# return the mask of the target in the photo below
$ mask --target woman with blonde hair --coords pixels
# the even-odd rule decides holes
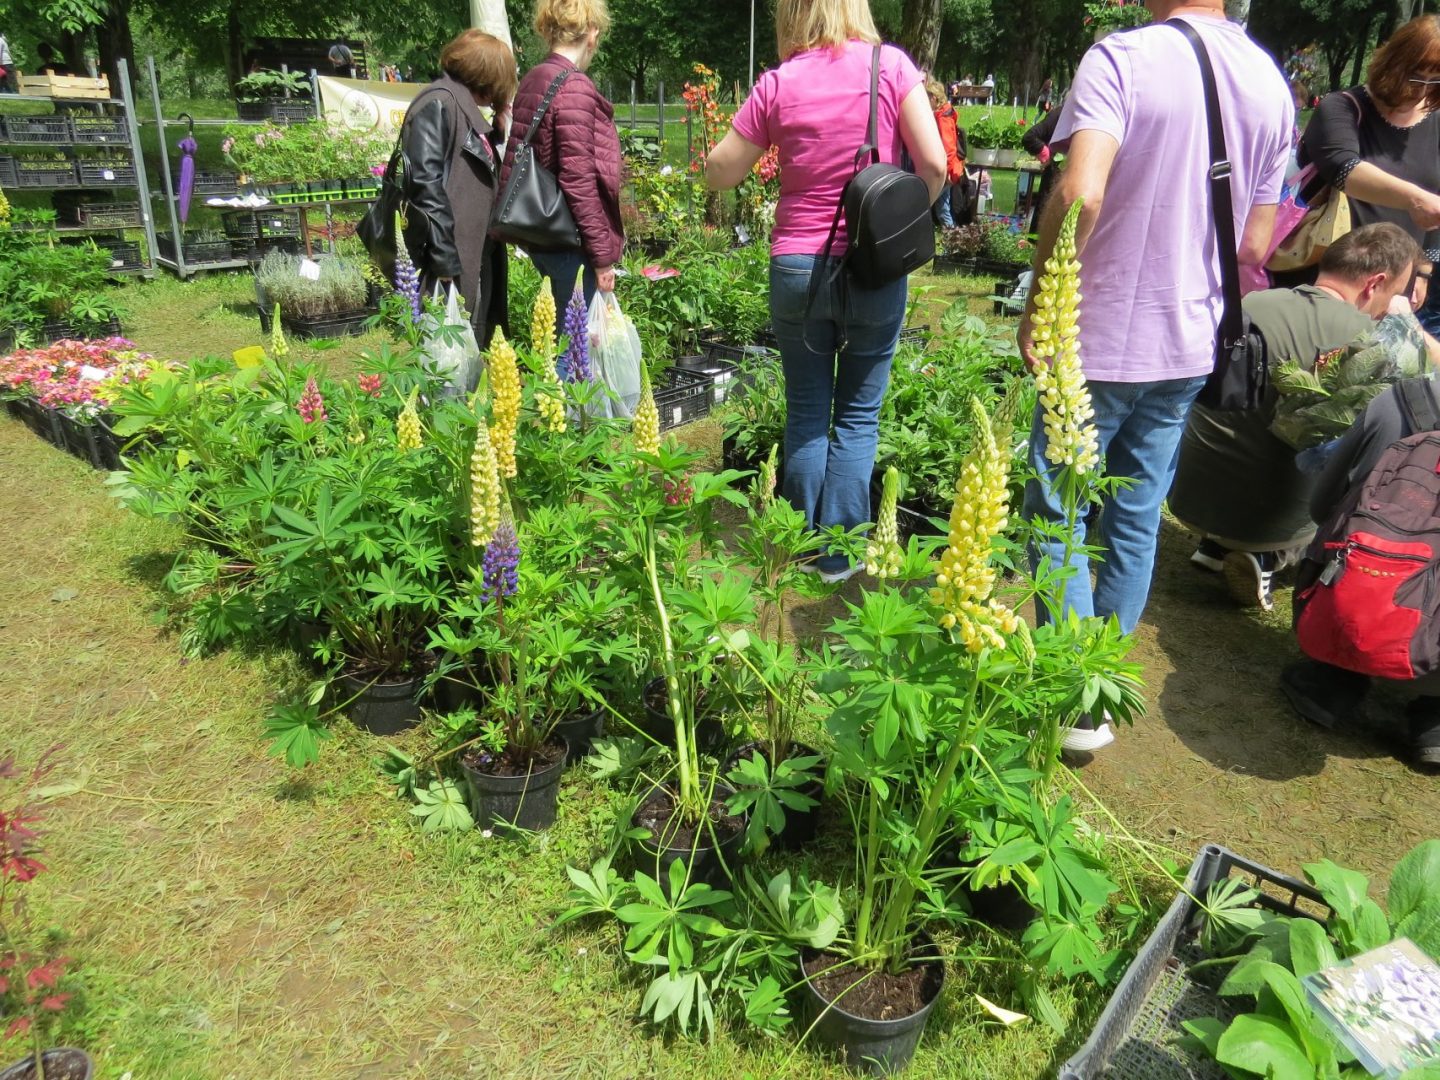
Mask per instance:
[[[601,38],[611,23],[605,0],[538,0],[533,25],[551,52],[521,79],[515,98],[512,124],[501,183],[502,191],[513,166],[515,155],[549,90],[559,84],[531,142],[536,162],[553,172],[579,229],[579,250],[527,250],[540,273],[550,278],[557,305],[562,310],[574,289],[578,273],[584,268],[584,293],[587,304],[597,291],[614,292],[614,264],[620,260],[624,241],[620,212],[622,160],[613,107],[585,72],[597,52]]]
[[[709,156],[706,173],[712,190],[736,187],[771,145],[779,147],[781,194],[772,235],[770,305],[784,371],[788,412],[784,446],[784,494],[813,527],[856,527],[872,520],[869,492],[877,444],[879,412],[905,312],[908,279],[869,289],[832,273],[847,243],[844,225],[837,217],[843,190],[857,170],[856,152],[866,140],[874,49],[879,46],[877,139],[881,161],[898,165],[906,151],[935,201],[946,181],[946,156],[920,71],[899,48],[882,44],[866,0],[777,0],[776,25],[781,65],[763,75],[735,117],[733,128]],[[857,570],[842,553],[825,552],[811,566],[827,581],[842,581]]]

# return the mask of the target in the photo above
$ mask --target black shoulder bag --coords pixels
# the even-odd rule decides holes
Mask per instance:
[[[524,139],[516,151],[510,174],[491,225],[492,233],[506,241],[539,250],[569,250],[581,247],[580,236],[571,211],[555,175],[537,161],[531,143],[547,110],[571,71],[567,68],[555,77],[535,113]]]
[[[1232,166],[1229,159],[1213,67],[1200,34],[1184,20],[1172,19],[1167,22],[1185,35],[1197,56],[1204,91],[1210,149],[1209,179],[1218,252],[1220,258],[1223,307],[1216,343],[1214,368],[1197,398],[1199,404],[1218,411],[1254,410],[1262,406],[1268,382],[1268,367],[1264,339],[1251,325],[1242,307],[1231,182]]]
[[[861,286],[874,288],[889,284],[931,261],[935,255],[931,203],[926,183],[917,176],[894,165],[881,163],[878,141],[878,88],[881,46],[873,48],[869,101],[869,114],[866,141],[855,156],[856,174],[846,184],[826,248],[827,255],[843,213],[847,231],[846,268]],[[867,156],[871,163],[862,169],[861,164]]]
[[[376,201],[356,226],[356,234],[367,252],[388,280],[393,281],[398,250],[395,232],[397,213],[403,221],[407,248],[414,256],[430,237],[429,218],[423,211],[411,205],[404,192],[404,178],[410,164],[404,150],[404,130],[403,125],[382,179],[380,191]]]

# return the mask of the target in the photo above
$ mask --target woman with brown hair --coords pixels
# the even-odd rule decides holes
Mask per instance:
[[[513,124],[505,157],[502,186],[508,181],[515,155],[548,91],[558,80],[559,86],[531,142],[536,162],[554,173],[579,230],[580,249],[550,251],[526,249],[538,270],[550,280],[560,311],[573,293],[577,276],[583,267],[585,300],[588,304],[597,290],[609,293],[615,290],[614,264],[620,260],[624,241],[620,212],[622,160],[613,107],[585,73],[599,48],[600,39],[611,23],[605,0],[538,0],[533,25],[551,52],[524,76],[516,93]]]
[[[1297,156],[1301,165],[1313,163],[1318,177],[1303,194],[1312,198],[1324,184],[1347,195],[1353,228],[1384,221],[1401,226],[1435,259],[1440,251],[1440,110],[1440,17],[1425,14],[1404,25],[1374,53],[1364,85],[1324,96],[1306,128]],[[1433,331],[1435,309],[1428,307],[1422,321]]]
[[[405,232],[412,260],[421,273],[421,288],[426,294],[437,285],[455,284],[463,297],[482,348],[495,328],[507,322],[506,255],[504,245],[488,237],[488,225],[497,195],[505,115],[515,95],[517,76],[514,56],[502,40],[471,28],[450,41],[440,56],[442,75],[422,90],[409,106],[400,132],[405,158],[403,190],[412,212]],[[481,107],[492,109],[491,119],[481,112]]]

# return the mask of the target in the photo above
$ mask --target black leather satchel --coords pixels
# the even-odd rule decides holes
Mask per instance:
[[[397,213],[403,221],[407,247],[413,258],[418,252],[418,247],[427,242],[430,234],[428,215],[407,201],[403,189],[404,175],[408,165],[403,152],[403,135],[397,142],[385,172],[377,200],[356,226],[356,234],[367,252],[389,281],[393,281],[398,249],[395,232]]]
[[[1256,410],[1262,406],[1268,382],[1268,361],[1264,339],[1252,326],[1242,307],[1231,182],[1232,166],[1229,159],[1216,81],[1208,52],[1198,32],[1183,20],[1173,19],[1167,22],[1185,35],[1197,55],[1205,98],[1210,152],[1209,182],[1221,272],[1223,307],[1216,343],[1214,368],[1196,401],[1207,408],[1222,411]]]
[[[491,224],[492,233],[506,241],[541,251],[578,249],[581,245],[580,235],[567,201],[554,174],[537,161],[531,143],[549,106],[571,72],[567,69],[555,77],[533,117],[529,128],[515,155],[510,174]]]

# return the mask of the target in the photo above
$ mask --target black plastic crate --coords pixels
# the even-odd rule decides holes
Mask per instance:
[[[241,240],[254,239],[259,236],[259,226],[255,212],[250,210],[228,210],[221,214],[222,229],[227,237],[232,240]]]
[[[17,163],[13,156],[0,154],[0,188],[8,187],[12,188],[17,186]]]
[[[237,102],[237,112],[239,119],[247,121],[270,121],[280,124],[303,122],[315,119],[316,113],[313,102],[300,99],[290,99],[256,102]]]
[[[140,243],[136,241],[115,240],[107,242],[97,239],[97,244],[110,252],[111,258],[110,270],[115,271],[125,271],[143,268],[143,263]]]
[[[194,196],[225,196],[234,195],[239,191],[238,176],[231,173],[204,171],[196,171],[192,191]]]
[[[188,264],[197,264],[228,261],[233,258],[230,240],[205,240],[188,238],[183,241],[184,261]],[[171,233],[161,233],[156,235],[156,245],[157,255],[172,262],[177,262],[175,241]]]
[[[376,313],[367,308],[354,311],[318,316],[290,316],[282,313],[282,324],[289,335],[301,340],[324,338],[336,338],[363,334],[367,328],[366,323]],[[269,321],[269,314],[262,312],[262,327]]]
[[[301,239],[301,216],[299,210],[291,210],[267,208],[255,212],[259,238],[265,239]]]
[[[64,188],[77,186],[76,164],[72,161],[30,161],[19,159],[16,163],[16,188]]]
[[[930,335],[930,328],[927,324],[918,326],[902,328],[899,337],[899,343],[923,346],[927,343]]]
[[[81,159],[78,163],[80,182],[83,186],[92,187],[133,186],[137,181],[138,174],[133,162],[123,159]]]
[[[709,414],[712,402],[709,380],[704,376],[677,366],[672,366],[654,380],[653,395],[658,409],[661,431],[668,430],[702,418]]]
[[[1196,944],[1203,914],[1192,897],[1203,896],[1216,882],[1239,877],[1260,892],[1256,905],[1284,915],[1310,917],[1324,922],[1332,913],[1315,888],[1246,859],[1218,845],[1206,845],[1192,865],[1185,884],[1115,990],[1087,1043],[1060,1069],[1059,1080],[1226,1080],[1226,1073],[1206,1055],[1193,1053],[1182,1046],[1182,1021],[1209,1016],[1226,1018],[1234,1016],[1233,1005],[1217,995],[1215,982],[1188,978],[1188,966],[1205,959]]]
[[[36,115],[32,116],[8,116],[3,119],[3,129],[4,141],[20,144],[49,144],[64,145],[71,141],[70,117],[63,115]]]
[[[706,378],[710,384],[712,401],[717,405],[722,404],[735,384],[738,367],[736,362],[717,356],[707,350],[706,354],[702,355],[680,357],[676,361],[677,366]]]
[[[124,118],[120,117],[77,113],[70,116],[72,142],[84,145],[123,145],[128,143],[128,134]]]
[[[92,228],[139,228],[142,224],[141,206],[135,202],[76,202],[57,207],[65,219],[76,224]]]
[[[60,322],[44,323],[41,329],[41,335],[48,344],[63,340],[96,340],[105,338],[122,336],[122,327],[118,317],[113,317],[107,322],[89,330],[83,330],[71,324]]]
[[[297,238],[287,237],[277,238],[238,238],[230,240],[232,258],[258,262],[271,252],[276,251],[292,255],[302,254],[301,241]]]

